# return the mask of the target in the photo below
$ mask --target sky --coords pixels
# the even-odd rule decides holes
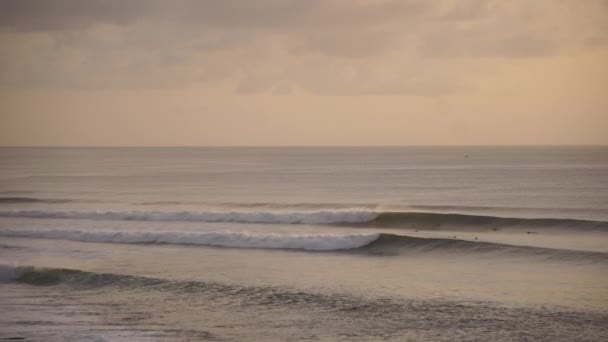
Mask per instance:
[[[608,0],[253,0],[129,0],[0,0],[0,146],[237,146],[310,145],[495,145],[608,144]]]

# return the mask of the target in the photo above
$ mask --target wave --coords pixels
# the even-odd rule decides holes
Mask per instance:
[[[485,212],[493,215],[497,213],[524,213],[529,214],[550,213],[594,213],[608,215],[608,209],[596,208],[548,207],[504,206],[481,206],[459,205],[436,205],[414,204],[360,202],[239,202],[220,202],[198,201],[182,201],[168,200],[166,201],[151,201],[135,202],[131,204],[139,206],[168,206],[195,205],[206,208],[216,208],[222,210],[302,210],[306,211],[315,210],[341,210],[364,209],[377,212],[422,212],[468,214],[476,215],[480,212]]]
[[[368,210],[333,210],[306,212],[287,212],[245,211],[241,212],[203,211],[199,212],[187,211],[174,212],[156,211],[57,211],[35,210],[15,210],[13,211],[0,211],[0,217],[44,218],[65,219],[105,220],[146,221],[174,221],[197,222],[225,222],[248,223],[273,223],[296,224],[321,224],[344,223],[357,223],[368,222],[374,219],[378,214]]]
[[[200,205],[210,207],[230,209],[239,209],[237,210],[248,209],[283,210],[287,209],[298,210],[352,210],[353,208],[357,208],[371,210],[378,208],[381,204],[365,203],[333,203],[329,202],[319,203],[306,203],[288,202],[284,203],[270,202],[218,202],[196,201],[146,201],[142,202],[136,202],[135,205],[144,206],[169,205]]]
[[[56,285],[62,283],[74,283],[82,285],[104,286],[105,285],[129,285],[138,287],[147,285],[152,286],[156,284],[170,283],[175,281],[152,278],[148,278],[139,276],[92,272],[73,269],[26,266],[20,266],[0,265],[0,282],[6,282],[15,281],[32,285],[47,286]],[[202,286],[206,283],[200,282]]]
[[[40,203],[55,204],[75,202],[77,201],[72,199],[50,198],[45,198],[23,197],[0,197],[0,204],[10,204],[33,203]]]
[[[34,285],[53,285],[59,283],[65,275],[72,274],[84,274],[85,272],[60,268],[37,268],[30,266],[18,266],[0,265],[0,282],[15,281],[27,283]]]
[[[24,210],[0,211],[0,217],[101,220],[140,221],[155,221],[168,222],[173,221],[196,222],[223,222],[246,223],[285,224],[333,224],[372,227],[422,229],[496,230],[505,228],[522,229],[541,228],[570,229],[577,231],[583,230],[608,231],[608,222],[572,219],[544,218],[520,218],[444,213],[422,212],[378,212],[363,208],[344,209],[313,211],[172,211],[70,211]]]
[[[464,213],[484,211],[485,212],[529,212],[533,213],[542,212],[569,212],[578,213],[582,212],[603,213],[607,213],[608,209],[596,208],[585,208],[563,207],[542,207],[508,206],[475,206],[453,205],[427,205],[418,204],[414,205],[404,205],[403,208],[410,210],[418,210],[434,212],[453,213],[464,214]]]
[[[604,221],[598,221],[571,219],[545,218],[522,218],[476,215],[445,213],[413,212],[384,212],[378,214],[368,225],[382,227],[403,227],[427,229],[456,228],[474,228],[486,230],[498,230],[504,228],[548,228],[565,229],[588,230],[597,230],[601,231],[608,230],[608,222]]]
[[[375,255],[397,255],[410,254],[433,253],[437,252],[444,253],[458,253],[470,255],[487,254],[492,254],[513,257],[525,256],[530,257],[536,257],[546,260],[575,261],[608,262],[608,253],[600,252],[571,250],[530,246],[512,245],[498,243],[441,238],[421,238],[401,235],[389,234],[380,234],[378,238],[369,244],[357,249],[357,251]]]
[[[95,231],[46,229],[40,230],[16,229],[2,229],[0,233],[2,237],[57,239],[86,242],[129,244],[167,244],[238,248],[297,250],[315,252],[345,252],[359,254],[382,256],[389,256],[431,253],[457,253],[466,255],[491,254],[514,257],[519,256],[538,257],[548,260],[577,261],[608,262],[608,253],[501,244],[497,243],[439,238],[424,238],[382,233],[376,234],[268,234],[226,231],[179,232],[171,231]]]
[[[347,234],[343,235],[329,234],[301,234],[295,235],[289,234],[255,234],[243,232],[225,231],[182,232],[160,231],[94,231],[72,230],[37,230],[16,229],[12,230],[0,230],[0,236],[7,237],[58,239],[87,242],[138,244],[167,244],[196,245],[241,248],[290,249],[317,251],[325,251],[349,249],[357,248],[368,244],[377,239],[380,234]]]
[[[83,329],[75,330],[69,326],[73,321],[51,320],[47,322],[36,320],[16,322],[22,324],[35,323],[36,336],[44,340],[44,331],[51,323],[52,332],[65,327],[77,332],[80,337],[72,340],[90,340],[94,337],[103,336],[95,340],[114,340],[133,340],[133,334],[124,331],[144,332],[153,340],[223,340],[228,339],[245,340],[268,339],[268,328],[253,334],[247,328],[253,325],[250,317],[263,313],[262,319],[256,321],[264,328],[276,317],[282,328],[287,317],[287,323],[297,323],[303,328],[280,335],[280,340],[310,339],[311,333],[297,333],[313,326],[324,335],[314,334],[314,339],[340,340],[349,339],[374,340],[385,339],[404,340],[404,333],[427,340],[460,332],[474,331],[478,340],[497,340],[495,331],[507,332],[499,334],[502,340],[542,340],[547,341],[606,340],[605,328],[608,317],[603,309],[581,309],[550,305],[505,305],[500,302],[483,300],[463,300],[461,296],[436,297],[391,295],[383,293],[373,294],[341,288],[333,290],[274,285],[220,282],[209,279],[183,279],[166,276],[146,276],[72,269],[21,266],[12,268],[14,276],[8,282],[28,285],[28,293],[52,291],[55,300],[41,303],[47,314],[68,308],[86,306],[76,313],[83,313],[100,320],[103,326],[93,326],[85,321]],[[218,328],[210,332],[173,326],[175,313],[192,312],[203,313],[229,313],[231,318],[237,312],[239,321],[204,325]],[[106,296],[119,292],[122,297],[99,306],[99,292]],[[149,309],[163,307],[160,311],[141,311],[141,305],[156,300],[155,306],[150,305]],[[324,332],[335,330],[336,322],[347,322],[333,335]],[[531,327],[559,327],[555,333],[546,329],[531,329]],[[370,320],[381,329],[368,332]],[[312,317],[311,324],[301,324],[301,318]],[[26,309],[34,313],[39,306],[33,305]],[[236,328],[244,331],[234,338]],[[363,327],[353,333],[352,329],[357,326]],[[479,333],[481,326],[487,333]],[[135,307],[125,307],[133,302]]]

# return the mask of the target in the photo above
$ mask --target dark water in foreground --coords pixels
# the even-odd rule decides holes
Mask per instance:
[[[388,147],[384,148],[0,148],[0,339],[17,338],[34,341],[248,341],[323,340],[466,341],[608,341],[608,147]]]

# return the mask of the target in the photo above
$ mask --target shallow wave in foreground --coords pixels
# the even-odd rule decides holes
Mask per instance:
[[[605,341],[608,334],[605,328],[607,317],[605,310],[585,310],[547,305],[508,305],[480,300],[463,300],[455,295],[429,299],[411,294],[400,296],[384,296],[371,293],[348,292],[342,288],[340,292],[279,286],[229,283],[222,283],[204,279],[181,279],[100,272],[60,268],[44,268],[27,266],[13,267],[0,265],[0,274],[7,273],[6,282],[27,284],[25,298],[6,298],[2,302],[14,303],[27,305],[13,305],[19,318],[24,311],[36,315],[34,320],[9,320],[10,324],[18,324],[18,330],[9,325],[2,326],[19,332],[11,335],[3,334],[10,339],[15,336],[28,340],[49,340],[48,335],[61,330],[62,334],[56,341],[73,340],[134,340],[133,335],[111,335],[113,331],[150,332],[150,337],[141,340],[185,341],[214,340],[268,340],[268,322],[293,323],[288,331],[274,340],[311,339],[310,327],[315,327],[313,339],[331,341],[348,339],[355,340],[413,340],[428,341],[463,339],[460,340],[541,341]],[[186,313],[197,318],[219,316],[222,321],[205,321],[204,328],[211,326],[225,327],[224,318],[231,317],[230,326],[244,331],[235,338],[233,330],[193,330],[187,321],[188,331],[176,323],[175,316],[185,308]],[[88,318],[103,325],[87,324]],[[65,317],[78,319],[77,324]],[[257,324],[261,324],[263,329],[257,330]]]
[[[246,223],[287,224],[340,224],[363,225],[371,227],[415,228],[428,229],[437,229],[454,227],[483,230],[496,230],[504,228],[545,228],[608,231],[608,222],[570,219],[544,218],[520,218],[442,213],[422,212],[378,212],[367,209],[358,208],[329,210],[288,212],[284,211],[129,211],[63,211],[41,210],[18,210],[0,211],[0,217],[67,219],[100,220],[140,221],[155,221],[168,222],[172,221],[195,222],[223,222]]]

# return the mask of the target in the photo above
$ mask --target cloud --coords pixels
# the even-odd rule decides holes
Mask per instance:
[[[446,34],[439,32],[427,35],[421,40],[420,49],[422,54],[431,57],[487,57],[520,58],[541,56],[554,54],[559,48],[553,40],[533,37],[516,32],[495,33],[489,34],[486,32],[478,30],[467,30],[465,31],[455,31],[450,34]]]
[[[163,22],[179,22],[190,26],[229,29],[269,29],[314,27],[319,28],[383,25],[391,21],[397,21],[424,13],[431,6],[425,1],[418,0],[390,1],[296,0],[262,0],[252,1],[230,0],[217,1],[211,0],[177,0],[173,1],[155,0],[132,0],[128,1],[112,0],[5,0],[0,3],[0,26],[26,31],[81,29],[100,23],[126,25],[137,20],[149,20]]]
[[[477,20],[486,16],[490,13],[491,2],[486,0],[458,0],[453,3],[445,9],[445,13],[439,17],[443,20],[455,21],[464,21]]]
[[[457,0],[424,1],[420,0],[272,0],[242,1],[182,0],[178,1],[148,0],[113,1],[109,0],[0,0],[0,85],[15,87],[125,88],[134,87],[178,87],[196,83],[220,86],[231,84],[236,93],[265,93],[287,94],[299,91],[328,95],[374,94],[443,95],[470,89],[470,79],[479,75],[463,72],[462,60],[479,58],[514,60],[533,57],[541,58],[579,49],[603,47],[608,41],[606,2],[591,0],[585,2],[542,0],[537,1]]]
[[[2,0],[0,4],[0,27],[8,28],[24,32],[39,31],[68,30],[84,29],[96,24],[105,23],[121,25],[125,25],[141,15],[144,2],[138,0],[128,1],[86,0],[88,1],[70,0]]]

